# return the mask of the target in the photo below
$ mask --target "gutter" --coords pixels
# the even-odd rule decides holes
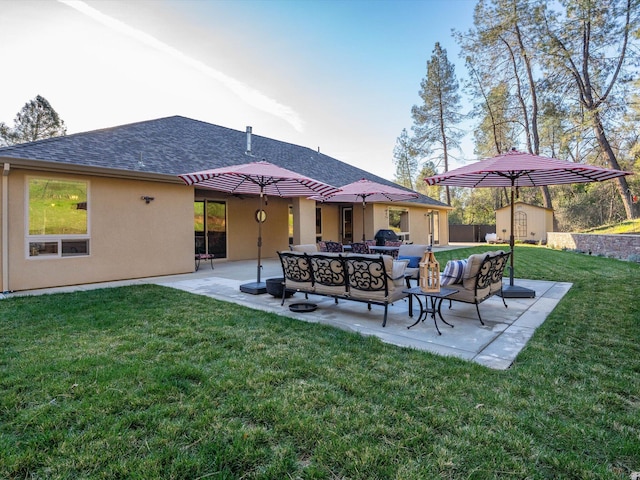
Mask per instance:
[[[152,181],[185,185],[176,174],[164,174],[129,170],[71,164],[62,163],[53,161],[47,161],[10,157],[0,157],[3,162],[10,162],[13,169],[36,170],[50,172],[62,172],[80,174],[88,174],[96,176],[123,179],[131,179]]]
[[[8,177],[11,167],[10,163],[4,163],[2,175],[2,238],[2,277],[3,293],[5,294],[10,292],[9,287],[9,265],[8,230],[9,226],[8,199]]]

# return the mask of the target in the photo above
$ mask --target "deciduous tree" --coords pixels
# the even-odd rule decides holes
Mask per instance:
[[[540,154],[540,142],[538,126],[539,116],[539,100],[541,87],[540,68],[536,68],[535,57],[535,38],[532,34],[533,26],[530,20],[535,10],[536,1],[524,0],[480,0],[475,7],[474,18],[474,28],[463,34],[457,34],[457,38],[465,50],[473,59],[475,72],[474,79],[478,80],[478,72],[483,72],[482,79],[484,91],[494,91],[499,86],[506,89],[504,94],[509,100],[509,110],[502,115],[505,120],[513,123],[511,130],[517,134],[518,141],[514,141],[508,148],[523,144],[528,152],[536,155]],[[552,208],[551,196],[547,187],[542,185],[541,190],[545,207]],[[505,152],[499,147],[495,153]]]
[[[623,114],[622,88],[626,85],[632,58],[636,54],[629,49],[632,32],[637,29],[639,8],[637,0],[562,0],[563,11],[557,12],[545,4],[541,9],[539,38],[544,66],[549,71],[563,71],[572,80],[565,85],[564,92],[577,100],[587,116],[602,154],[611,168],[621,169],[607,130],[608,120],[611,116]],[[628,196],[629,187],[625,177],[618,177],[615,182],[628,219],[635,217],[633,205]]]

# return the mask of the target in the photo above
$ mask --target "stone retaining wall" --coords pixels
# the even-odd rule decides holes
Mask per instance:
[[[605,235],[603,234],[588,234],[553,232],[547,232],[547,244],[548,248],[575,250],[594,255],[598,255],[626,260],[640,261],[640,235],[614,234]]]

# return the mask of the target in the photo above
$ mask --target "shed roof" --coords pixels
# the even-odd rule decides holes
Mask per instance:
[[[381,183],[403,188],[385,179],[311,149],[254,134],[251,135],[251,151],[247,152],[247,133],[180,116],[157,119],[4,147],[0,148],[0,157],[30,160],[67,166],[90,167],[125,172],[135,172],[141,175],[174,177],[178,181],[177,174],[246,163],[263,159],[280,166],[334,186],[341,186],[364,178]],[[423,194],[411,202],[449,208],[444,204]]]
[[[521,201],[515,201],[513,206],[518,205],[520,205],[548,211],[553,213],[553,209],[541,206],[528,203]],[[510,209],[510,204],[508,204],[504,206],[497,209],[496,208],[496,212],[507,209]]]

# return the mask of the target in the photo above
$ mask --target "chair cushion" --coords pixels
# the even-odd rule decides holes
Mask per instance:
[[[464,270],[468,263],[466,259],[461,260],[452,260],[448,261],[441,275],[441,285],[447,285],[458,284],[462,283]]]
[[[293,245],[290,247],[291,251],[298,252],[309,253],[313,253],[318,252],[318,249],[316,244],[302,244],[298,245]]]
[[[391,278],[393,280],[393,284],[398,287],[404,287],[405,283],[405,279],[404,277],[408,263],[408,260],[394,260],[392,269]]]
[[[473,254],[468,257],[466,266],[464,267],[463,278],[463,282],[464,288],[471,290],[475,289],[476,281],[476,276],[480,268],[482,262],[487,255],[487,253],[481,253],[477,254]]]
[[[330,241],[324,241],[327,253],[328,252],[343,252],[343,247],[342,243],[338,242]]]
[[[423,244],[404,244],[399,247],[398,256],[419,256],[421,259],[424,254],[429,249],[429,245]]]
[[[408,260],[408,268],[419,268],[419,263],[422,257],[420,256],[414,256],[398,255],[398,260]]]
[[[365,243],[352,243],[351,246],[351,252],[357,254],[368,254],[370,253],[368,245]]]

